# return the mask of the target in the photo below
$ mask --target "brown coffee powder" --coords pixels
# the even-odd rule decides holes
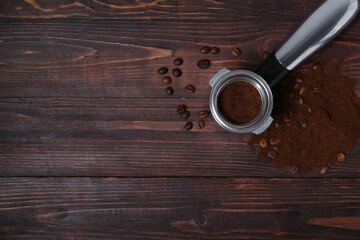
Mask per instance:
[[[224,88],[221,93],[219,97],[219,104],[220,110],[223,116],[228,120],[233,123],[238,124],[243,124],[248,123],[255,119],[259,114],[261,110],[261,100],[260,95],[257,89],[249,83],[239,81],[231,83]]]
[[[260,152],[260,157],[273,160],[274,164],[280,168],[288,168],[294,174],[299,173],[303,175],[313,169],[319,169],[319,173],[326,174],[329,164],[345,159],[344,151],[353,149],[357,144],[360,131],[360,106],[359,101],[353,90],[358,81],[342,75],[340,71],[341,60],[334,63],[322,58],[317,64],[306,66],[301,70],[294,73],[284,81],[284,86],[274,93],[275,107],[273,113],[274,122],[265,132],[258,136],[253,134],[248,144],[252,146],[261,143]]]

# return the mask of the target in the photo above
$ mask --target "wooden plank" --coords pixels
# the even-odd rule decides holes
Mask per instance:
[[[156,179],[148,178],[142,179],[94,178],[0,178],[0,236],[4,239],[288,239],[317,239],[321,240],[338,239],[358,239],[360,230],[359,220],[360,212],[360,179],[235,179],[200,178]]]
[[[183,57],[185,62],[181,68],[184,74],[180,79],[174,78],[172,85],[175,89],[174,97],[188,97],[182,90],[187,84],[192,83],[198,88],[194,97],[207,97],[210,91],[209,80],[219,70],[225,67],[232,69],[246,69],[253,70],[262,60],[262,51],[275,49],[287,35],[296,28],[300,21],[278,16],[267,22],[262,18],[244,18],[237,21],[190,22],[182,21],[74,21],[57,20],[49,21],[0,21],[0,97],[164,97],[164,89],[157,69],[164,66],[174,69],[173,61],[175,57]],[[342,69],[346,75],[360,79],[360,17],[333,43],[321,51],[320,55],[335,58],[349,54]],[[204,45],[219,46],[222,52],[217,55],[203,55],[199,53],[199,48]],[[200,71],[196,65],[197,60],[208,58],[212,61],[212,68]],[[239,57],[234,57],[230,50],[235,46],[241,47],[243,54]],[[355,90],[360,97],[360,87]]]
[[[271,161],[258,159],[257,155],[246,143],[248,136],[229,133],[216,124],[212,117],[205,120],[207,126],[201,130],[196,127],[190,131],[184,130],[185,121],[176,112],[177,105],[186,104],[191,115],[188,121],[198,121],[197,112],[208,109],[208,100],[204,98],[175,99],[171,98],[50,98],[5,98],[0,100],[0,176],[221,176],[232,177],[236,176],[271,177],[289,176],[288,170],[275,169]],[[346,161],[331,167],[328,177],[359,177],[360,161],[360,145],[348,154]],[[318,176],[318,170],[314,170],[308,177]]]
[[[173,1],[163,0],[141,1],[129,1],[83,0],[79,1],[29,0],[2,0],[0,3],[0,18],[14,19],[51,19],[55,18],[70,19],[108,19],[133,20],[144,19],[148,20],[161,19],[171,20],[176,19],[196,20],[201,21],[215,19],[238,19],[244,17],[262,16],[265,18],[275,15],[282,17],[297,18],[306,15],[320,4],[322,0],[308,0],[302,1],[268,0],[265,5],[263,1],[212,0],[200,0],[195,2],[190,0],[179,0]],[[287,9],[283,12],[279,9]]]

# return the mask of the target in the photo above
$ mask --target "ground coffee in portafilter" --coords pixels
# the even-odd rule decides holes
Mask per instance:
[[[347,161],[344,151],[353,149],[357,144],[360,131],[360,103],[353,90],[358,80],[343,76],[340,70],[341,61],[331,62],[324,58],[315,64],[309,65],[293,73],[283,82],[282,87],[274,91],[274,98],[273,123],[262,135],[252,135],[248,145],[260,144],[260,157],[272,160],[278,168],[288,168],[291,174],[305,174],[314,169],[319,169],[319,174],[323,175],[332,170],[328,167],[335,162]]]
[[[219,107],[222,114],[226,119],[232,123],[237,124],[245,124],[250,122],[256,118],[259,114],[261,110],[261,100],[260,95],[258,91],[254,86],[246,82],[238,81],[231,83],[224,88],[220,94],[219,99]]]

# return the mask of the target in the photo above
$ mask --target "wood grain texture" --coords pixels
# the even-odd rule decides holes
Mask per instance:
[[[258,17],[254,19],[244,19],[237,21],[189,22],[167,21],[79,21],[52,20],[46,21],[0,21],[0,97],[164,97],[164,89],[157,69],[166,65],[171,71],[174,67],[173,62],[175,57],[184,57],[183,76],[173,81],[172,85],[175,89],[174,97],[187,97],[180,90],[190,83],[196,85],[197,91],[194,97],[208,97],[210,91],[209,80],[219,70],[225,67],[232,69],[246,69],[253,70],[261,62],[262,51],[275,49],[288,34],[295,29],[302,20],[285,19],[278,17],[270,21]],[[335,58],[348,55],[343,67],[344,74],[360,80],[360,19],[357,19],[346,31],[327,47],[319,55]],[[199,48],[204,45],[219,46],[222,52],[217,55],[200,55]],[[199,70],[195,62],[206,57],[212,61],[211,69]],[[243,54],[239,57],[234,57],[230,50],[235,46],[240,47]],[[360,88],[356,87],[356,92],[360,97]]]
[[[359,239],[360,196],[360,179],[331,180],[309,179],[236,179],[199,178],[163,179],[73,178],[1,178],[0,183],[0,235],[2,239],[288,239],[317,239],[321,240],[338,239]]]
[[[0,176],[228,176],[263,176],[270,177],[289,176],[288,170],[277,170],[270,160],[259,160],[257,156],[246,143],[248,136],[229,133],[216,124],[212,117],[205,120],[206,127],[200,131],[197,127],[190,131],[184,130],[185,121],[177,114],[176,109],[179,104],[186,104],[191,114],[189,121],[199,121],[197,114],[200,110],[209,109],[207,99],[197,98],[179,100],[170,97],[153,99],[143,98],[77,98],[8,98],[0,100]],[[335,165],[330,169],[328,177],[359,177],[360,161],[360,145],[348,154],[346,161]],[[318,170],[314,170],[308,177],[318,176]]]

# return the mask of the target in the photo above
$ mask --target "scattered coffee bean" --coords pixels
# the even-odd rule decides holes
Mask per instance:
[[[299,83],[296,83],[294,86],[294,90],[296,91],[300,90],[301,86]]]
[[[203,110],[198,113],[198,117],[201,119],[205,119],[209,116],[209,112],[205,110]]]
[[[308,108],[308,112],[312,112],[311,108]]]
[[[314,93],[320,93],[321,91],[321,89],[319,88],[315,88],[313,89]]]
[[[173,63],[175,64],[173,65],[182,65],[183,63],[183,59],[181,58],[176,58]]]
[[[199,120],[197,123],[197,125],[199,129],[203,129],[205,126],[205,122],[203,120]]]
[[[293,174],[294,175],[298,173],[300,169],[299,165],[293,165],[290,169],[291,174]]]
[[[206,54],[210,52],[210,47],[206,46],[204,46],[200,48],[200,53],[202,54]]]
[[[293,112],[290,110],[288,113],[288,117],[291,118],[293,116]]]
[[[165,84],[170,84],[172,80],[170,77],[166,76],[162,78],[162,82]]]
[[[168,68],[166,67],[162,67],[158,69],[158,73],[162,75],[167,73],[168,72]]]
[[[166,93],[169,95],[173,95],[174,91],[172,87],[167,87],[166,89]]]
[[[193,127],[193,123],[191,122],[187,122],[185,125],[185,129],[187,130],[191,130]]]
[[[304,102],[303,98],[298,98],[298,104],[301,106]]]
[[[339,162],[343,162],[344,161],[346,157],[344,153],[339,153],[338,152],[337,159]]]
[[[268,51],[264,51],[262,55],[262,58],[265,59],[270,55],[270,52]]]
[[[279,148],[275,146],[276,147],[273,147],[274,152],[275,151],[278,151],[279,149]]]
[[[268,145],[266,140],[265,139],[261,139],[259,143],[262,148],[267,148]]]
[[[221,50],[217,47],[212,47],[210,51],[211,54],[218,54],[220,51]]]
[[[192,85],[187,85],[185,88],[186,92],[191,94],[195,92],[195,87]]]
[[[270,145],[276,145],[280,143],[280,139],[276,138],[271,138],[270,141]]]
[[[303,128],[307,128],[308,124],[309,123],[305,120],[303,120],[301,121],[301,125]]]
[[[316,70],[321,68],[321,64],[317,63],[313,65],[313,69]]]
[[[279,123],[275,123],[275,128],[279,128]]]
[[[211,65],[211,64],[210,60],[204,59],[203,60],[199,60],[197,63],[198,68],[202,69],[206,69],[210,67]]]
[[[304,94],[305,90],[306,92],[306,87],[301,87],[300,91],[299,92],[300,95]]]
[[[320,172],[321,175],[325,175],[328,173],[329,167],[327,165],[323,165],[325,166],[321,167]]]
[[[292,91],[289,95],[289,98],[293,98],[295,95],[294,91],[293,93]]]
[[[188,111],[184,111],[182,114],[182,118],[185,119],[189,118],[190,114],[190,112]]]
[[[285,118],[282,120],[286,123],[289,123],[290,121],[290,119],[289,118]]]
[[[177,77],[180,77],[182,75],[182,71],[180,69],[176,68],[174,69],[173,70],[173,75]]]
[[[271,150],[272,151],[269,151],[267,155],[269,159],[273,159],[272,160],[276,158],[277,157],[277,153],[276,152]]]
[[[177,109],[177,113],[179,114],[183,114],[186,110],[186,106],[184,105],[179,105]]]
[[[296,78],[295,82],[301,84],[305,81],[304,80],[303,78]]]
[[[241,54],[241,50],[238,48],[233,48],[232,50],[232,54],[235,56],[240,56]]]

